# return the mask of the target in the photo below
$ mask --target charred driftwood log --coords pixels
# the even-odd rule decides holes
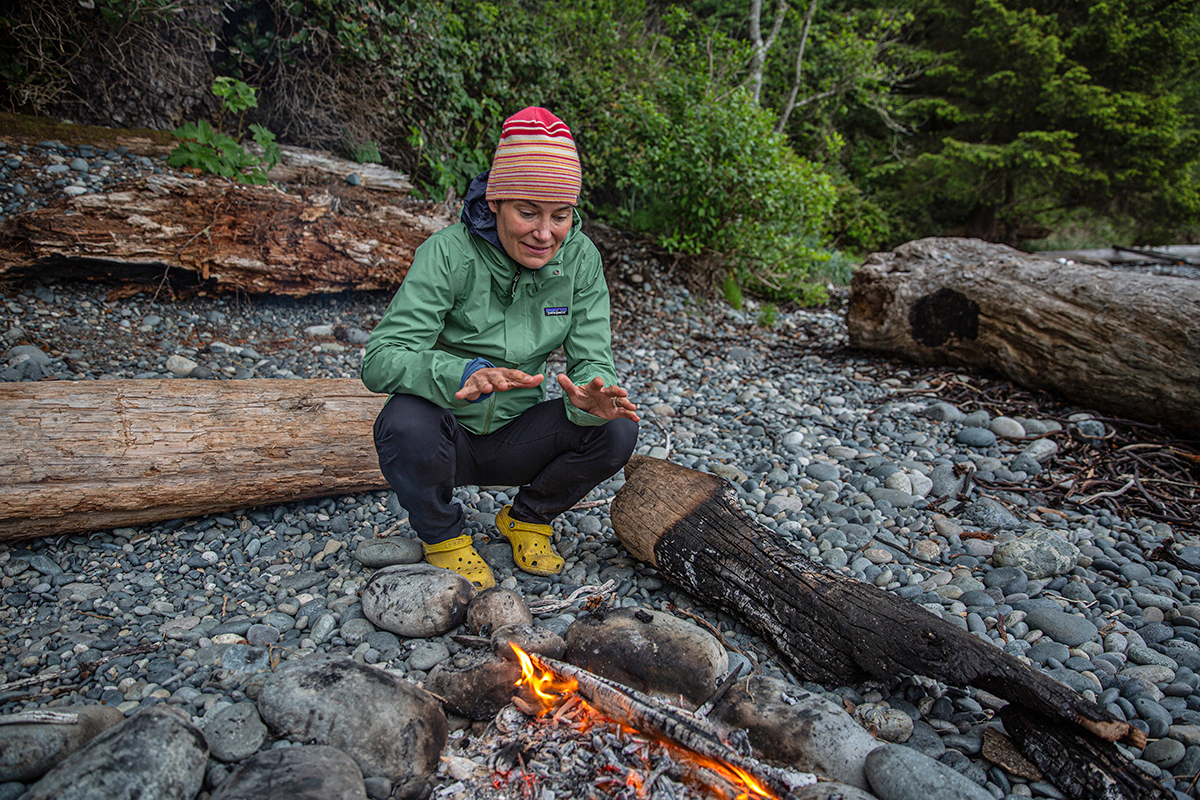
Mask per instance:
[[[1040,714],[1015,705],[1001,709],[1000,714],[1006,730],[1022,751],[1058,789],[1074,800],[1137,798],[1170,800],[1174,795],[1118,752],[1114,745],[1085,732],[1056,725]]]
[[[924,365],[951,364],[990,369],[1026,387],[1058,391],[1072,401],[1114,414],[1170,427],[1188,435],[1200,435],[1200,281],[1078,264],[1066,264],[973,239],[929,238],[905,244],[889,253],[874,253],[853,276],[847,322],[851,346],[909,358]]]
[[[740,509],[734,490],[722,478],[636,454],[626,468],[627,481],[612,503],[612,524],[623,545],[637,558],[656,567],[669,580],[705,602],[739,617],[775,645],[795,675],[821,682],[852,682],[869,678],[886,682],[915,673],[957,686],[973,685],[1051,718],[1077,725],[1105,740],[1145,743],[1144,733],[1037,670],[904,599],[828,569],[806,557],[793,544],[748,518]]]
[[[273,186],[253,186],[213,179],[207,180],[154,175],[126,182],[109,194],[86,194],[9,218],[0,231],[0,278],[32,275],[142,282],[158,285],[168,281],[178,289],[203,294],[238,292],[297,296],[353,290],[393,290],[402,282],[416,249],[429,235],[453,222],[440,206],[379,202],[354,186],[301,187],[288,194]]]
[[[129,526],[304,498],[386,488],[373,446],[372,423],[387,397],[368,393],[358,380],[348,379],[208,381],[178,380],[0,383],[0,541]]]

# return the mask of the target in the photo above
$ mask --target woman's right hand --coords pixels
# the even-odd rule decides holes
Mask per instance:
[[[495,367],[486,367],[471,374],[461,389],[454,394],[457,399],[473,402],[481,396],[494,392],[501,392],[519,388],[532,388],[541,384],[544,379],[544,374],[529,375],[519,370]]]

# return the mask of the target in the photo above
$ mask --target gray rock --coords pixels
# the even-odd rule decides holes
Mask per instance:
[[[268,649],[264,647],[252,647],[247,644],[231,644],[220,653],[220,666],[231,671],[244,674],[254,674],[265,671],[270,670],[270,654]]]
[[[1085,642],[1095,640],[1099,632],[1096,625],[1087,619],[1058,610],[1039,608],[1031,611],[1027,614],[1025,621],[1031,629],[1035,628],[1041,630],[1055,641],[1070,647],[1075,647]]]
[[[18,781],[28,783],[37,779],[100,733],[125,720],[124,715],[114,708],[99,705],[57,707],[51,710],[60,713],[78,714],[78,721],[72,724],[44,723],[19,723],[0,726],[0,782]]]
[[[378,627],[408,638],[426,638],[444,634],[461,624],[466,616],[467,607],[477,594],[477,590],[469,580],[454,572],[423,563],[386,567],[376,572],[363,590],[361,599],[364,616]]]
[[[273,731],[288,738],[335,747],[350,754],[364,774],[386,776],[397,782],[415,778],[428,778],[437,766],[440,754],[448,740],[448,725],[440,703],[426,691],[387,672],[348,659],[313,657],[289,661],[264,683],[258,699],[259,712]]]
[[[380,539],[369,539],[360,544],[355,551],[354,558],[366,567],[377,568],[405,564],[417,564],[425,558],[420,540],[402,537],[388,537]]]
[[[515,691],[514,687],[521,677],[521,667],[515,659],[501,657],[488,653],[475,653],[465,665],[459,666],[457,659],[454,667],[440,666],[430,673],[425,682],[428,689],[444,701],[446,708],[453,714],[477,721],[493,720],[500,710],[510,703]]]
[[[311,745],[267,750],[249,758],[237,768],[212,796],[212,800],[367,800],[361,769],[350,756],[334,747]]]
[[[256,705],[252,702],[240,702],[230,705],[224,706],[205,718],[205,734],[210,746],[210,755],[221,762],[238,762],[257,752],[267,737],[267,730],[260,717]]]
[[[1186,748],[1181,742],[1170,738],[1162,738],[1147,745],[1143,752],[1142,758],[1162,768],[1170,768],[1182,761],[1186,753]]]
[[[861,703],[854,709],[854,719],[879,740],[900,744],[906,742],[913,734],[914,726],[912,718],[902,711],[890,707],[885,703]]]
[[[362,618],[357,618],[346,621],[342,626],[340,631],[341,637],[349,646],[356,646],[364,640],[368,636],[376,631],[375,627],[369,620]]]
[[[167,705],[161,704],[139,712],[118,725],[103,732],[49,772],[23,795],[23,800],[140,800],[144,798],[159,798],[163,800],[192,800],[202,787],[209,750],[203,733],[188,721],[186,715]]]
[[[985,410],[980,409],[966,415],[963,419],[963,425],[966,427],[987,428],[990,420],[990,414]]]
[[[838,782],[822,782],[794,790],[791,795],[798,800],[879,800],[876,796],[853,786]]]
[[[728,669],[728,655],[716,638],[696,625],[659,611],[639,608],[623,608],[615,611],[581,616],[568,628],[566,660],[588,670],[654,696],[683,700],[693,708],[702,704],[715,690],[716,682]]]
[[[48,367],[52,362],[51,357],[39,348],[33,345],[17,345],[8,350],[5,358],[10,366],[14,366],[14,362],[30,361],[42,367]]]
[[[427,672],[437,665],[450,657],[449,649],[443,642],[434,640],[435,641],[420,641],[414,644],[413,648],[406,660],[410,670],[416,670]]]
[[[272,625],[266,624],[252,624],[247,629],[245,635],[248,644],[254,647],[261,647],[272,644],[278,641],[281,635],[280,629]],[[287,626],[289,630],[294,625],[290,624]]]
[[[961,513],[961,519],[984,529],[999,527],[1006,530],[1014,529],[1020,525],[1020,521],[1007,510],[1003,505],[989,497],[981,497],[968,505]]]
[[[996,546],[992,558],[994,564],[1003,567],[1015,567],[1021,569],[1032,579],[1040,579],[1068,573],[1077,566],[1080,554],[1079,549],[1057,533],[1043,527],[1035,527],[1017,538]]]
[[[920,413],[931,419],[939,421],[953,423],[960,422],[964,419],[966,415],[954,406],[945,402],[936,402],[923,409]]]
[[[313,626],[310,635],[316,644],[321,644],[328,640],[337,628],[337,623],[333,614],[329,613],[324,613],[319,616]]]
[[[185,377],[191,374],[191,372],[197,368],[198,364],[194,361],[181,355],[176,354],[168,357],[165,363],[167,370],[177,377]]]
[[[880,746],[879,742],[853,720],[843,708],[820,695],[812,694],[778,680],[762,676],[754,676],[746,680],[738,681],[717,704],[712,713],[712,721],[732,729],[745,729],[756,754],[780,762],[800,771],[811,772],[862,789],[869,788],[865,768],[866,755]]]
[[[512,657],[512,644],[516,645],[527,652],[534,653],[561,660],[566,652],[566,642],[561,636],[547,628],[524,624],[505,626],[495,629],[492,634],[492,651],[499,657],[508,659]]]
[[[994,419],[988,424],[988,428],[999,437],[1022,438],[1026,436],[1026,432],[1021,423],[1014,419],[1005,416],[1001,416]]]
[[[809,477],[817,481],[836,480],[840,478],[840,470],[837,465],[829,462],[819,461],[815,461],[805,466],[805,474]]]
[[[881,800],[993,800],[991,793],[951,768],[910,748],[896,745],[885,745],[872,751],[866,758],[865,768],[872,791]]]
[[[1028,444],[1023,451],[1023,454],[1032,458],[1040,464],[1044,464],[1056,455],[1058,451],[1058,445],[1053,439],[1038,439]]]
[[[508,625],[532,624],[533,617],[520,594],[512,590],[496,586],[482,592],[468,605],[466,620],[469,629],[478,634],[486,628],[489,632]]]
[[[955,496],[962,491],[964,481],[963,477],[955,474],[953,466],[948,464],[939,464],[932,469],[929,476],[932,486],[928,495],[935,497]]]

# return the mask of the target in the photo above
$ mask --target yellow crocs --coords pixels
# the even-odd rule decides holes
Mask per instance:
[[[553,549],[550,540],[552,530],[550,525],[527,523],[513,519],[510,515],[511,505],[504,507],[496,517],[496,524],[499,532],[509,540],[513,550],[513,557],[517,566],[527,573],[543,576],[558,574],[563,569],[564,561]]]
[[[469,580],[481,591],[493,587],[495,580],[491,569],[474,548],[470,536],[464,534],[446,541],[432,545],[423,544],[426,561],[434,566],[456,572]]]

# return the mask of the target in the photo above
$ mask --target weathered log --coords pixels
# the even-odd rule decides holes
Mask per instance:
[[[350,186],[301,187],[288,194],[275,187],[245,185],[231,182],[154,175],[127,182],[109,194],[87,194],[8,218],[0,232],[0,277],[21,275],[78,277],[160,282],[165,278],[195,293],[266,293],[295,296],[351,290],[394,290],[401,282],[416,249],[430,234],[453,222],[440,205],[363,201],[363,191]]]
[[[1063,264],[1003,246],[970,239],[929,238],[906,244],[891,252],[873,254],[853,276],[847,322],[851,346],[909,358],[924,365],[952,364],[991,369],[1024,386],[1057,391],[1072,401],[1109,413],[1167,426],[1189,435],[1200,435],[1200,281],[1074,264]]]
[[[268,179],[278,183],[325,183],[331,180],[343,181],[351,174],[358,174],[363,188],[405,195],[414,188],[407,176],[377,163],[358,163],[336,157],[325,151],[316,151],[285,145],[280,145],[280,161],[268,172]],[[246,145],[248,150],[255,151],[261,158],[261,149],[254,145]]]
[[[1005,729],[1021,750],[1059,790],[1074,800],[1148,800],[1155,799],[1168,800],[1176,796],[1123,756],[1114,745],[1080,730],[1064,728],[1041,715],[1016,705],[1011,705],[999,710]]]
[[[0,541],[128,526],[307,498],[386,488],[373,446],[372,424],[386,397],[368,393],[356,379],[205,381],[180,379],[17,383],[0,384]]]
[[[975,686],[1051,717],[1078,725],[1109,742],[1121,739],[1145,743],[1144,733],[1037,670],[905,599],[831,570],[808,558],[793,544],[747,517],[740,509],[734,490],[722,478],[636,454],[626,468],[627,481],[612,502],[613,527],[624,547],[637,558],[656,567],[664,577],[706,603],[737,616],[775,646],[790,669],[800,678],[841,684],[869,679],[891,681],[916,673],[956,686]]]

